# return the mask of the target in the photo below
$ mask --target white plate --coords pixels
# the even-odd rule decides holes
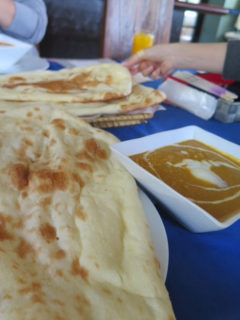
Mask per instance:
[[[169,253],[168,242],[166,232],[163,223],[159,214],[157,210],[147,195],[143,191],[139,189],[139,195],[144,211],[150,230],[153,246],[155,250],[156,256],[160,264],[161,270],[161,274],[164,281],[166,281],[168,266],[169,257]]]
[[[0,45],[0,68],[1,72],[4,72],[11,67],[28,52],[33,48],[33,45],[24,42],[11,37],[4,34],[0,33],[0,42],[1,42],[9,44],[11,45],[9,46]]]
[[[136,179],[149,191],[168,208],[170,213],[181,223],[192,232],[205,232],[223,229],[233,224],[236,220],[240,219],[240,212],[232,217],[223,222],[220,222],[211,215],[191,201],[180,194],[159,179],[154,176],[138,165],[128,157],[131,155],[151,150],[167,145],[191,139],[196,139],[236,158],[240,158],[240,146],[219,137],[196,126],[187,126],[182,128],[173,130],[166,131],[136,139],[134,139],[118,143],[111,147],[121,162]]]
[[[5,74],[17,73],[24,72],[33,71],[44,70],[48,69],[49,65],[49,62],[45,59],[38,56],[26,54],[22,58],[9,68],[1,72],[0,70],[0,73]]]

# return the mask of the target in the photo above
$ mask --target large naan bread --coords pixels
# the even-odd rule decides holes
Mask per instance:
[[[104,101],[124,97],[130,94],[132,89],[132,78],[127,68],[117,63],[105,63],[88,66],[71,68],[72,69],[63,69],[59,71],[40,71],[28,72],[11,75],[4,75],[0,76],[0,97],[4,100],[31,101],[57,101],[80,102]]]
[[[69,112],[74,115],[79,116],[83,116],[101,114],[114,114],[123,113],[146,108],[161,103],[166,97],[164,93],[157,90],[139,85],[134,85],[132,92],[129,96],[119,99],[103,102],[82,103],[56,102],[38,102],[8,101],[0,100],[0,112],[24,107],[47,106],[57,107],[58,109]]]
[[[17,320],[137,320],[157,320],[174,319],[171,304],[157,265],[150,237],[134,180],[119,163],[111,152],[109,145],[117,140],[104,131],[94,128],[77,118],[56,109],[35,107],[10,111],[0,115],[0,308],[0,319]]]

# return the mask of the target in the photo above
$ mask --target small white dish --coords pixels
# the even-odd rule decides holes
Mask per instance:
[[[188,229],[193,232],[204,232],[220,230],[229,226],[240,218],[240,207],[239,209],[239,213],[223,222],[220,222],[211,215],[191,201],[180,194],[159,179],[154,176],[138,165],[128,157],[131,155],[151,150],[167,145],[180,142],[185,140],[194,139],[209,145],[236,158],[240,158],[240,146],[226,140],[202,129],[196,126],[187,126],[182,128],[173,130],[166,131],[136,139],[134,139],[118,143],[111,147],[114,152],[122,163],[135,178],[137,180],[161,202],[168,208],[170,213],[182,224]]]
[[[12,66],[28,52],[32,49],[32,45],[19,40],[13,38],[4,34],[0,33],[0,71],[1,73],[8,69]]]
[[[161,274],[165,283],[167,275],[169,258],[169,254],[168,241],[165,229],[161,218],[157,210],[147,195],[143,191],[139,189],[139,197],[142,203],[143,208],[147,222],[149,226],[152,241],[156,256],[160,264]]]
[[[1,70],[0,69],[0,73],[4,74],[8,74],[24,72],[35,71],[43,70],[47,70],[49,66],[49,62],[45,59],[35,55],[25,54],[22,58],[9,68],[1,72]]]

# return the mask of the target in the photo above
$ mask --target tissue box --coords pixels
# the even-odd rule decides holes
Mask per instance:
[[[171,75],[167,76],[165,81],[159,86],[159,89],[166,93],[168,101],[173,104],[182,108],[206,120],[210,119],[215,113],[218,108],[219,100],[227,101],[232,103],[239,96],[223,87],[222,87],[199,76],[186,71],[177,71]]]

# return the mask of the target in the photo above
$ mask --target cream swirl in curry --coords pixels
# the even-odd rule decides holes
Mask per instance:
[[[196,140],[189,140],[177,143],[139,154],[131,156],[134,161],[158,178],[160,179],[181,194],[198,205],[220,221],[224,221],[230,217],[240,212],[240,161],[220,152],[221,151],[215,149]]]

